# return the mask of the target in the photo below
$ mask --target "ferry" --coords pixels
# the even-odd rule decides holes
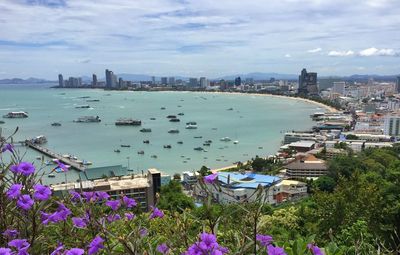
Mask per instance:
[[[5,124],[5,121],[0,120],[0,124]]]
[[[144,133],[148,132],[152,132],[152,129],[150,128],[143,128],[139,130],[141,131],[139,132],[144,132]]]
[[[79,117],[79,118],[73,121],[73,122],[80,123],[88,123],[97,122],[101,122],[101,118],[100,120],[99,116],[82,116],[84,117]]]
[[[136,120],[128,118],[121,118],[119,119],[115,122],[116,127],[117,126],[140,126],[142,124],[141,120]]]
[[[197,129],[197,125],[190,124],[186,125],[185,129],[186,128],[187,129]]]
[[[74,107],[78,109],[83,108],[90,108],[90,106],[88,105],[82,105]]]
[[[167,132],[173,134],[175,133],[179,133],[179,130],[177,129],[172,129]]]
[[[201,136],[194,136],[195,139],[200,139],[204,137]]]
[[[173,118],[168,121],[172,122],[180,122],[180,119],[176,118]]]
[[[239,142],[240,141],[236,140],[232,143],[234,144],[238,144]]]
[[[52,126],[61,126],[61,123],[55,122],[50,125]]]
[[[176,115],[182,116],[185,114],[183,113],[179,113]]]
[[[27,112],[20,111],[18,112],[10,112],[5,115],[3,115],[3,118],[27,118],[28,116]]]
[[[41,136],[38,136],[34,138],[31,139],[31,143],[32,142],[35,144],[42,144],[47,143],[47,138],[43,135],[39,135]]]

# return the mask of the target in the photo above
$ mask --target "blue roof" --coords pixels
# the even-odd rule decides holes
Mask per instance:
[[[218,179],[223,185],[228,183],[228,177],[229,175],[231,188],[248,188],[255,189],[260,185],[265,187],[269,187],[270,186],[274,183],[280,180],[280,178],[276,176],[274,176],[252,173],[245,173],[245,174],[230,172],[219,172],[218,175]]]

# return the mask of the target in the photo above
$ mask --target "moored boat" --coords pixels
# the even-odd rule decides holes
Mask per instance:
[[[83,123],[88,123],[101,122],[101,118],[100,120],[99,116],[82,116],[72,122]]]
[[[172,134],[179,133],[179,130],[177,129],[171,129],[167,132]]]
[[[3,115],[3,118],[27,118],[28,116],[27,112],[21,111],[17,111],[19,112],[10,112],[5,115]]]
[[[137,120],[129,118],[122,118],[118,119],[115,123],[115,125],[120,126],[140,126],[142,124],[141,120]]]
[[[141,131],[139,132],[149,133],[147,132],[152,132],[151,128],[143,128],[139,130]]]

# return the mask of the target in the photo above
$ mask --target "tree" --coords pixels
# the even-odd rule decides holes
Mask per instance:
[[[192,209],[194,208],[194,203],[192,198],[187,196],[183,193],[181,183],[175,180],[171,180],[169,184],[161,187],[160,195],[160,199],[158,204],[158,208],[173,211],[177,211],[181,212],[187,208]]]
[[[327,176],[321,176],[314,182],[316,187],[319,189],[317,190],[329,192],[333,192],[336,185],[336,184],[335,180],[331,177]]]
[[[346,137],[346,139],[351,140],[357,140],[360,138],[357,136],[352,134],[348,134]]]
[[[256,171],[262,171],[264,169],[265,161],[264,159],[257,156],[252,160],[251,164],[252,168]]]
[[[205,176],[210,175],[212,173],[208,167],[204,166],[203,165],[199,171],[198,171],[200,175],[204,177]]]

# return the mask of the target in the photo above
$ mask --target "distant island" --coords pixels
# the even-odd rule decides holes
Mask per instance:
[[[51,81],[43,79],[35,78],[22,79],[20,78],[12,78],[10,79],[2,79],[0,80],[0,84],[36,84],[51,83],[56,81]]]

